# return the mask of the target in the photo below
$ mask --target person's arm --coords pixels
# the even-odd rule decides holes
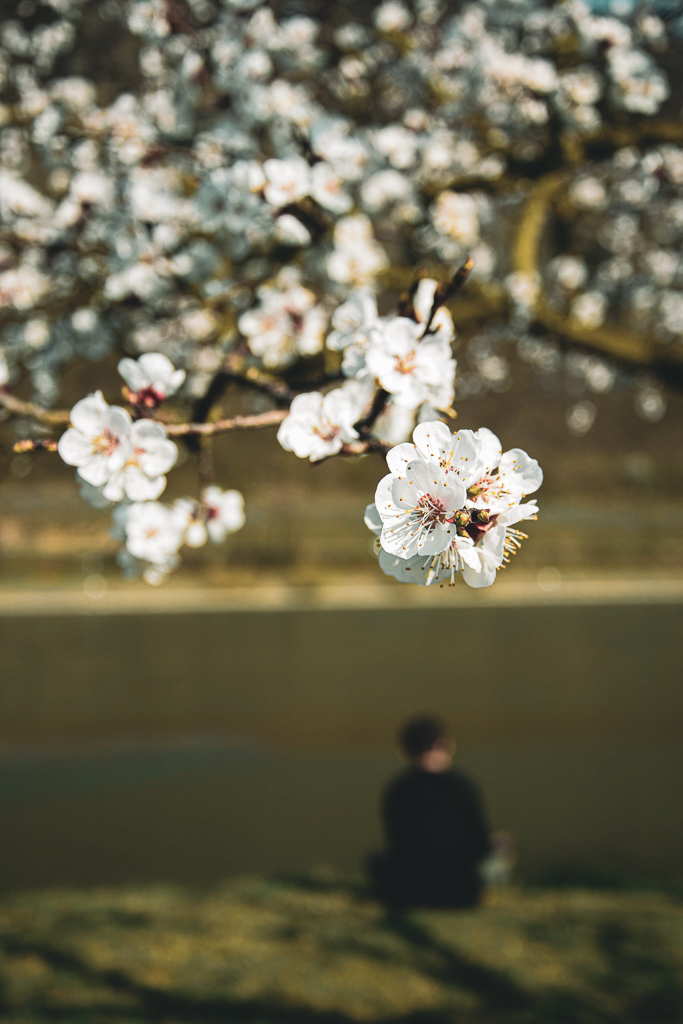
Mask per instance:
[[[482,860],[491,853],[491,844],[489,827],[481,798],[475,786],[469,779],[464,779],[463,794],[467,816],[469,820],[468,833],[471,843],[471,850],[477,860]]]
[[[400,778],[390,784],[385,792],[382,802],[382,818],[387,848],[391,850],[403,849],[412,842],[413,836],[412,818],[405,789]]]

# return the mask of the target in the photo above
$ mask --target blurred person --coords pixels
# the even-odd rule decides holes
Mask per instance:
[[[483,885],[479,866],[491,852],[488,829],[477,789],[461,772],[451,769],[456,744],[440,720],[430,717],[420,717],[409,720],[400,731],[398,739],[403,754],[409,763],[408,769],[390,783],[383,796],[381,808],[387,851],[371,855],[367,864],[374,893],[381,901],[393,907],[474,907],[479,903]]]

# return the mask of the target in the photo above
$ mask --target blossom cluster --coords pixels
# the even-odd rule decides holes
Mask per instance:
[[[442,421],[420,423],[413,433],[413,442],[397,445],[386,455],[390,472],[379,482],[374,503],[366,508],[365,523],[378,539],[380,569],[399,580],[425,586],[447,583],[452,586],[459,571],[468,585],[475,588],[491,586],[499,569],[515,554],[526,535],[515,528],[517,523],[538,517],[537,501],[525,502],[526,496],[539,488],[543,479],[539,464],[519,448],[504,452],[497,437],[487,428],[453,434]]]
[[[187,371],[187,394],[204,394],[227,351],[244,341],[255,364],[277,370],[321,352],[331,320],[356,288],[372,289],[391,267],[412,266],[416,259],[451,264],[472,253],[478,282],[506,282],[513,271],[510,240],[524,203],[523,191],[507,186],[554,151],[559,136],[578,145],[608,130],[615,118],[636,120],[665,110],[672,89],[663,66],[674,21],[658,17],[655,3],[609,3],[491,0],[456,7],[439,0],[383,0],[361,21],[339,12],[324,22],[307,14],[275,15],[276,5],[249,0],[196,0],[180,5],[154,0],[96,3],[98,18],[139,45],[139,77],[131,89],[102,104],[96,81],[59,72],[67,53],[89,45],[82,0],[36,5],[30,0],[3,24],[0,38],[0,302],[4,324],[0,346],[0,377],[11,383],[27,370],[42,404],[57,401],[60,369],[74,357],[98,360],[123,339],[130,353],[162,352]],[[590,275],[571,291],[572,316],[589,325],[618,314]],[[643,329],[675,333],[681,285],[674,277],[642,321]],[[649,204],[659,158],[667,167],[683,159],[683,150],[672,144],[642,165],[647,182],[638,204]],[[647,288],[663,270],[656,237],[645,246],[637,271]],[[472,393],[502,378],[501,364],[486,358],[471,368]],[[581,171],[569,191],[582,206],[593,187]],[[665,191],[668,203],[682,202],[675,173]],[[627,213],[612,230],[629,233]]]
[[[359,438],[354,426],[371,407],[378,387],[387,395],[382,414],[375,420],[371,433],[392,442],[397,434],[399,440],[409,433],[416,415],[429,418],[438,411],[448,411],[454,402],[455,363],[451,348],[455,333],[451,314],[441,305],[430,318],[438,285],[435,280],[422,279],[412,297],[409,316],[379,316],[374,294],[368,289],[355,289],[333,314],[326,347],[343,353],[341,369],[348,382],[324,395],[319,392],[298,395],[292,402],[290,414],[279,430],[278,439],[284,448],[315,461],[337,453],[343,445]]]
[[[452,436],[441,418],[452,416],[458,350],[458,399],[508,388],[511,350],[545,376],[566,374],[575,403],[566,415],[570,431],[585,434],[596,416],[592,396],[609,392],[625,373],[601,353],[606,330],[618,328],[672,348],[683,344],[683,151],[674,134],[656,146],[652,115],[668,118],[677,95],[667,72],[680,20],[666,12],[666,0],[484,0],[454,5],[442,0],[382,0],[356,16],[346,5],[284,4],[261,0],[93,0],[85,17],[85,0],[23,0],[0,26],[0,398],[29,376],[35,405],[43,411],[58,403],[62,370],[76,359],[101,363],[115,350],[127,405],[109,405],[99,390],[75,405],[57,451],[78,473],[84,497],[100,507],[114,506],[115,532],[124,542],[121,564],[156,582],[178,564],[180,548],[220,539],[244,523],[242,495],[214,487],[210,472],[200,481],[200,497],[159,501],[179,453],[162,406],[173,398],[182,417],[206,403],[196,434],[206,433],[208,408],[227,375],[255,385],[275,401],[280,446],[312,461],[395,446],[370,525],[380,527],[380,567],[399,578],[431,583],[461,572],[472,586],[488,584],[520,539],[513,524],[536,513],[523,497],[540,485],[540,472],[522,452],[505,453],[486,430]],[[113,92],[94,68],[89,77],[64,72],[72,53],[83,67],[96,21],[138,65]],[[460,263],[472,270],[472,318],[457,340],[444,279]],[[662,418],[666,404],[652,377],[637,378],[636,410],[646,420]],[[539,252],[523,255],[528,210],[538,222]],[[400,454],[412,432],[416,447],[407,462],[414,480],[406,485]],[[36,437],[36,419],[16,417],[19,436]],[[555,190],[541,217],[532,210],[551,184]],[[423,441],[427,427],[439,440],[438,452]],[[401,529],[388,521],[405,502]]]
[[[114,535],[125,541],[125,546],[119,554],[119,563],[129,575],[140,571],[147,581],[156,584],[179,565],[178,552],[181,546],[200,547],[210,539],[218,544],[244,524],[244,502],[241,494],[235,490],[223,492],[218,486],[204,487],[200,501],[182,497],[168,506],[157,500],[166,487],[166,475],[175,464],[178,456],[177,446],[167,436],[164,424],[143,414],[159,407],[183,383],[185,376],[162,353],[148,353],[136,361],[125,358],[119,362],[119,371],[126,382],[128,400],[138,418],[133,419],[130,412],[119,406],[109,406],[100,391],[79,401],[70,412],[70,426],[60,437],[57,449],[64,462],[76,468],[83,498],[98,509],[114,505]]]

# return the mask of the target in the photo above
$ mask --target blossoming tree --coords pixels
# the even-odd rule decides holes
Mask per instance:
[[[157,583],[178,564],[181,547],[221,541],[245,522],[244,500],[214,477],[211,442],[225,432],[276,427],[281,447],[313,462],[339,455],[386,454],[388,469],[364,518],[377,539],[380,569],[397,579],[426,585],[463,579],[472,587],[488,586],[525,536],[516,527],[537,515],[538,464],[519,449],[506,450],[488,429],[453,432],[457,342],[466,341],[468,370],[457,375],[457,396],[500,390],[510,382],[510,347],[542,374],[564,368],[586,393],[568,412],[569,429],[583,433],[595,417],[590,395],[629,385],[643,419],[659,419],[666,408],[656,377],[680,375],[683,334],[683,132],[666,107],[676,99],[663,64],[678,45],[679,21],[653,3],[622,4],[620,18],[597,14],[585,0],[490,0],[456,7],[438,0],[386,0],[358,17],[346,6],[302,2],[288,15],[275,0],[20,0],[0,34],[0,403],[15,422],[19,451],[52,450],[75,472],[85,501],[112,512],[123,567]],[[135,55],[138,72],[105,102],[96,66],[90,76],[65,73],[70,58],[83,66],[94,33]],[[81,358],[102,365],[101,389],[66,410],[58,409],[61,372]],[[199,452],[197,495],[165,504],[161,498],[182,444]],[[226,415],[221,402],[228,386],[259,391],[267,407],[252,415]],[[113,350],[123,384],[123,406],[106,371]]]

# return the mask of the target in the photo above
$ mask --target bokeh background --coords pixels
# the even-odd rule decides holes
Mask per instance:
[[[3,413],[0,435],[0,1018],[23,1024],[36,1020],[345,1022],[358,1021],[677,1021],[683,1019],[682,824],[683,698],[680,685],[683,591],[683,401],[680,390],[680,311],[671,298],[628,302],[638,288],[680,295],[680,241],[657,236],[655,200],[638,199],[644,245],[591,233],[599,216],[609,225],[633,210],[572,211],[561,194],[550,201],[535,270],[548,306],[533,322],[514,300],[514,260],[477,279],[455,303],[458,427],[494,429],[505,447],[522,447],[545,471],[539,520],[529,525],[530,538],[490,591],[419,589],[381,576],[361,514],[385,469],[382,455],[334,458],[315,467],[278,447],[273,430],[219,437],[214,446],[217,478],[246,496],[247,525],[222,546],[183,551],[183,568],[157,588],[120,576],[108,515],[84,504],[70,470],[53,453],[14,454],[12,444],[33,429]],[[480,785],[493,827],[513,833],[520,856],[513,887],[492,893],[481,915],[424,913],[392,923],[362,893],[362,858],[381,842],[376,808],[383,786],[400,768],[393,737],[401,720],[420,711],[440,714],[458,739],[457,763]],[[594,3],[591,12],[631,26],[637,16],[660,20],[668,42],[650,47],[670,90],[655,114],[600,107],[604,127],[557,131],[508,126],[508,142],[488,141],[509,163],[492,196],[508,190],[520,210],[544,176],[568,166],[575,180],[601,174],[619,151],[642,154],[682,141],[679,4]],[[125,5],[84,2],[75,43],[59,54],[55,73],[93,80],[100,105],[112,104],[123,90],[141,89],[140,37],[126,27]],[[121,320],[120,337],[99,357],[17,363],[9,384],[18,395],[66,408],[93,389],[116,385],[116,362],[131,345]],[[570,304],[582,296],[558,286],[558,253],[585,260],[594,294],[614,271],[604,324]],[[279,18],[310,15],[329,33],[348,20],[372,31],[373,5],[302,3],[269,4]],[[12,24],[41,25],[41,5],[4,2],[3,46],[12,55]],[[188,449],[169,479],[168,500],[196,490],[196,453]],[[158,8],[180,35],[200,9],[170,0]],[[397,261],[382,283],[387,310],[415,267]],[[679,260],[669,279],[645,260],[656,242]],[[5,309],[8,356],[27,317],[9,302]],[[396,249],[389,208],[372,215],[393,259]],[[264,396],[234,393],[233,408],[260,412]],[[439,259],[417,247],[414,262],[446,278]],[[138,326],[150,312],[137,299],[122,307]],[[46,367],[59,379],[58,393],[45,383]],[[605,51],[598,48],[583,64],[599,66]],[[499,247],[522,252],[524,236]]]

